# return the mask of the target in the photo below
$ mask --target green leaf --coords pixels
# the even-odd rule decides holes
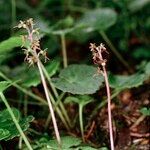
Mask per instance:
[[[8,130],[6,129],[1,129],[1,126],[0,129],[0,140],[2,140],[10,136],[10,134]]]
[[[114,75],[110,74],[109,77],[109,83],[111,88],[115,88],[117,90],[122,90],[132,88],[137,87],[143,84],[143,83],[145,79],[144,80],[144,75],[142,74],[134,74],[129,76],[121,75]]]
[[[0,139],[4,139],[6,141],[11,139],[15,137],[20,135],[10,115],[8,111],[6,110],[2,110],[4,111],[0,111],[0,132],[1,130],[0,134],[1,132],[0,137],[1,137]],[[12,110],[20,125],[23,131],[26,131],[27,130],[29,126],[29,121],[30,123],[33,119],[33,117],[31,116],[29,116],[25,118],[21,118],[21,114],[20,113],[17,109],[13,108],[12,109]]]
[[[112,26],[113,25],[114,25],[117,19],[117,15],[115,11],[113,9],[105,8],[98,8],[100,9],[96,9],[85,12],[85,13],[78,23],[81,24],[85,25],[85,29],[88,33],[89,32],[96,30],[105,30]]]
[[[56,74],[57,70],[58,71],[60,64],[60,62],[56,61],[50,61],[50,63],[45,66],[46,69],[49,74],[50,78],[51,77],[55,74]]]
[[[56,78],[52,80],[56,88],[57,88],[63,91],[64,92],[68,92],[74,94],[92,94],[96,92],[102,84],[102,83],[104,80],[103,76],[96,76],[97,70],[95,67],[86,65],[71,65],[61,71],[59,75],[59,78]]]
[[[10,86],[10,82],[6,81],[0,81],[0,92],[2,92]]]
[[[106,147],[102,147],[98,150],[108,150],[108,148]]]
[[[10,52],[10,50],[11,50],[15,47],[20,47],[22,45],[22,41],[21,37],[12,37],[6,40],[1,42],[0,45],[0,54],[2,54]]]
[[[148,47],[140,47],[136,49],[132,52],[133,57],[137,59],[150,59],[150,52]]]
[[[82,141],[81,139],[71,136],[64,136],[66,137],[61,137],[62,145],[62,150],[69,150],[71,147],[79,145]],[[58,148],[58,144],[56,140],[50,140],[47,144],[47,148],[59,149]]]
[[[150,62],[149,62],[145,65],[144,70],[144,72],[145,80],[150,79]]]
[[[148,116],[150,116],[150,108],[142,107],[144,108],[140,109],[140,111],[143,115]]]
[[[142,8],[150,3],[150,0],[133,0],[129,3],[128,7],[131,12],[135,12],[142,9]]]
[[[23,81],[23,85],[26,87],[36,86],[40,84],[41,82],[40,76],[39,72],[37,68],[29,68],[28,72],[27,72],[24,80]],[[45,70],[46,69],[49,75],[49,77],[53,76],[55,74],[59,67],[59,62],[55,61],[50,62],[47,66],[46,64]]]
[[[89,146],[80,146],[75,149],[76,150],[98,150]],[[72,148],[72,150],[73,150],[73,149]]]
[[[40,84],[41,82],[40,75],[37,67],[35,66],[29,67],[28,65],[24,65],[24,64],[19,66],[12,69],[7,67],[7,69],[4,65],[2,68],[3,72],[10,78],[14,78],[12,79],[15,80],[20,79],[20,84],[21,84],[26,87],[36,86]],[[53,76],[57,71],[59,68],[60,63],[57,61],[50,61],[45,67],[49,75],[49,77]]]
[[[92,102],[92,100],[93,98],[87,95],[80,95],[75,97],[73,96],[69,96],[65,99],[65,103],[69,103],[73,102],[78,104],[84,106],[91,102]]]
[[[85,145],[81,146],[82,142],[82,140],[76,137],[70,136],[62,136],[61,139],[62,145],[61,150],[97,150],[89,146],[84,144]],[[58,145],[58,143],[56,139],[49,140],[48,138],[42,137],[41,139],[37,140],[36,140],[36,144],[34,143],[33,145],[32,143],[32,147],[35,149],[42,150],[59,150]],[[27,148],[23,148],[23,150],[27,150]]]

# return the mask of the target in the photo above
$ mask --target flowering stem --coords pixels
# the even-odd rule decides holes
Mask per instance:
[[[106,68],[106,64],[107,60],[103,58],[103,55],[101,55],[105,53],[109,54],[108,53],[106,49],[102,43],[101,42],[100,46],[96,46],[95,44],[90,43],[90,48],[92,52],[93,55],[93,59],[94,63],[98,65],[98,71],[100,71],[104,77],[106,88],[107,94],[108,110],[108,121],[110,138],[111,150],[114,150],[114,146],[113,133],[112,125],[111,110],[111,97],[109,85],[107,72],[105,66]]]
[[[46,98],[48,102],[48,104],[52,118],[54,128],[56,136],[56,138],[58,142],[59,145],[61,145],[61,141],[59,132],[56,121],[55,115],[53,110],[51,101],[49,95],[48,89],[45,79],[42,69],[41,64],[40,66],[40,61],[38,60],[37,64],[40,74],[43,86]]]
[[[43,56],[45,59],[45,63],[47,59],[48,60],[50,59],[47,57],[47,53],[46,51],[41,49],[40,43],[40,39],[39,35],[38,28],[34,28],[34,24],[35,25],[32,18],[31,18],[26,21],[20,21],[20,22],[17,27],[19,28],[23,28],[27,30],[28,35],[23,36],[24,43],[29,43],[25,45],[24,53],[26,54],[25,60],[30,64],[30,66],[35,64],[36,63],[38,67],[41,78],[41,79],[45,94],[48,104],[50,111],[51,117],[52,115],[52,120],[57,141],[58,141],[59,146],[61,146],[61,141],[58,128],[57,125],[55,116],[53,108],[51,101],[51,100],[45,78],[44,73],[42,69],[42,64],[40,60],[40,56]]]
[[[55,106],[56,108],[58,104],[59,105],[62,112],[66,120],[66,121],[64,120],[66,122],[67,121],[70,127],[71,127],[71,122],[69,118],[68,114],[61,100],[55,87],[51,80],[51,78],[50,78],[48,73],[46,69],[45,68],[41,62],[42,69],[45,76],[48,81],[50,86],[51,86],[53,92],[58,102],[59,99],[59,103],[57,102],[56,101],[57,105]],[[52,101],[54,101],[55,104],[54,98],[52,99],[51,97]],[[52,97],[52,94],[51,95]]]
[[[114,150],[114,144],[113,133],[112,124],[112,120],[111,115],[112,117],[111,112],[111,101],[110,90],[109,86],[108,77],[105,66],[103,66],[103,70],[105,82],[107,94],[108,109],[108,118],[109,130],[110,138],[111,150]]]

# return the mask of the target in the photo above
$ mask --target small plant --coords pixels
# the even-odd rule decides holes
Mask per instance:
[[[84,128],[83,113],[83,108],[88,104],[92,102],[92,98],[90,96],[84,95],[80,95],[76,97],[70,96],[65,99],[65,103],[69,103],[73,102],[78,104],[79,110],[78,109],[79,113],[79,117],[80,129],[82,137],[83,142],[85,142],[84,132]]]
[[[17,27],[20,28],[26,29],[26,30],[28,34],[24,36],[22,36],[23,40],[23,46],[27,47],[24,49],[23,49],[26,56],[25,57],[25,61],[27,61],[28,62],[30,66],[36,64],[37,64],[41,78],[45,94],[46,98],[48,102],[49,110],[50,108],[50,113],[52,117],[53,124],[57,140],[57,141],[60,146],[61,142],[61,141],[58,128],[56,121],[55,115],[54,112],[50,98],[49,92],[48,89],[45,78],[43,70],[43,65],[40,59],[42,55],[44,57],[45,61],[45,62],[50,59],[47,57],[47,53],[46,50],[42,50],[40,46],[40,39],[38,30],[39,30],[38,28],[34,28],[34,24],[35,25],[32,18],[25,21],[20,21],[20,22]]]
[[[3,102],[5,105],[7,109],[6,111],[1,111],[0,114],[0,121],[1,119],[0,126],[0,140],[5,139],[3,140],[8,140],[18,135],[18,134],[19,133],[24,141],[26,145],[29,150],[32,150],[32,148],[26,136],[23,131],[24,129],[25,131],[28,126],[28,122],[32,121],[33,120],[32,116],[29,120],[29,118],[25,118],[27,119],[25,120],[21,122],[20,123],[20,118],[16,116],[18,115],[19,117],[19,114],[17,110],[16,109],[12,109],[9,104],[3,93],[5,89],[6,89],[11,85],[10,82],[5,81],[1,81],[0,84],[0,97]],[[12,120],[14,124],[12,126],[11,120]],[[15,128],[16,126],[16,130]],[[16,132],[18,131],[18,133]]]
[[[103,58],[103,54],[106,53],[108,53],[106,49],[102,43],[98,46],[95,46],[97,45],[91,43],[90,45],[90,49],[91,49],[93,55],[93,59],[94,63],[98,65],[98,73],[101,73],[104,77],[106,88],[107,94],[108,110],[108,122],[109,128],[110,138],[111,150],[114,150],[114,146],[113,133],[112,125],[111,110],[111,97],[109,85],[107,72],[106,69],[106,64],[107,60]]]

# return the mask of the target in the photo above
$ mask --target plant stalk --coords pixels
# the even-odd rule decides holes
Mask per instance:
[[[21,128],[12,110],[11,109],[11,108],[8,103],[3,93],[0,92],[0,96],[6,107],[10,115],[11,116],[14,123],[16,127],[23,139],[25,143],[29,150],[33,150],[27,138]]]
[[[46,98],[48,102],[48,104],[52,118],[52,120],[54,127],[55,132],[57,141],[58,141],[58,144],[61,145],[61,141],[59,132],[58,127],[56,121],[55,115],[53,110],[51,101],[49,95],[48,89],[45,79],[42,69],[41,64],[40,66],[40,61],[38,60],[37,64],[40,74],[43,86]]]
[[[11,12],[11,16],[12,24],[12,28],[15,26],[16,22],[16,0],[11,0],[12,9]],[[13,34],[13,30],[11,30],[12,35]]]
[[[85,142],[84,134],[83,123],[83,112],[82,114],[83,110],[83,106],[79,105],[79,120],[81,133],[83,142]]]
[[[45,75],[45,76],[47,79],[50,85],[55,96],[57,100],[57,102],[55,103],[57,103],[55,107],[57,107],[57,105],[59,105],[62,112],[64,116],[70,127],[72,126],[71,123],[71,122],[68,115],[66,110],[61,100],[63,98],[59,98],[58,92],[57,91],[51,80],[51,79],[48,74],[47,70],[45,68],[41,62],[42,69]],[[53,99],[53,100],[55,104],[54,97]],[[51,95],[52,97],[52,94]]]
[[[63,65],[65,69],[68,65],[67,56],[66,45],[65,38],[65,34],[63,32],[61,35],[60,33],[61,39],[62,50],[63,58]]]
[[[27,95],[28,95],[36,100],[37,100],[43,104],[46,105],[48,105],[48,103],[42,98],[36,95],[29,91],[28,91],[22,87],[17,84],[17,83],[11,81],[13,80],[11,80],[7,77],[1,72],[0,71],[0,76],[7,81],[8,81],[12,82],[12,85]],[[61,112],[59,108],[57,107],[56,110],[57,113],[64,124],[67,129],[69,129],[69,128]],[[56,105],[57,106],[57,104],[53,104]]]
[[[62,111],[61,112],[55,101],[51,93],[49,91],[49,96],[58,114],[64,124],[68,131],[70,130],[70,128],[67,123],[65,119],[64,118]],[[49,123],[51,118],[49,117],[48,117],[45,127],[46,128],[47,128],[46,125],[47,127]],[[48,119],[49,119],[49,120],[48,121]]]
[[[111,115],[112,117],[111,112],[111,101],[110,90],[109,86],[108,77],[105,66],[102,66],[104,75],[105,82],[107,94],[108,109],[108,118],[109,130],[110,138],[111,150],[114,150],[114,146],[113,131],[112,124],[112,120]]]

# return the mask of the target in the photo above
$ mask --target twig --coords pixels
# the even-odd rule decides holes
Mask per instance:
[[[131,130],[140,124],[140,123],[147,117],[143,115],[139,117],[136,121],[130,128],[130,130]]]
[[[146,138],[150,137],[150,133],[147,133],[143,134],[131,132],[130,135],[130,136],[140,138],[146,137]]]
[[[86,138],[86,140],[90,137],[92,133],[95,126],[95,121],[93,121],[89,131],[88,132],[85,138]]]

